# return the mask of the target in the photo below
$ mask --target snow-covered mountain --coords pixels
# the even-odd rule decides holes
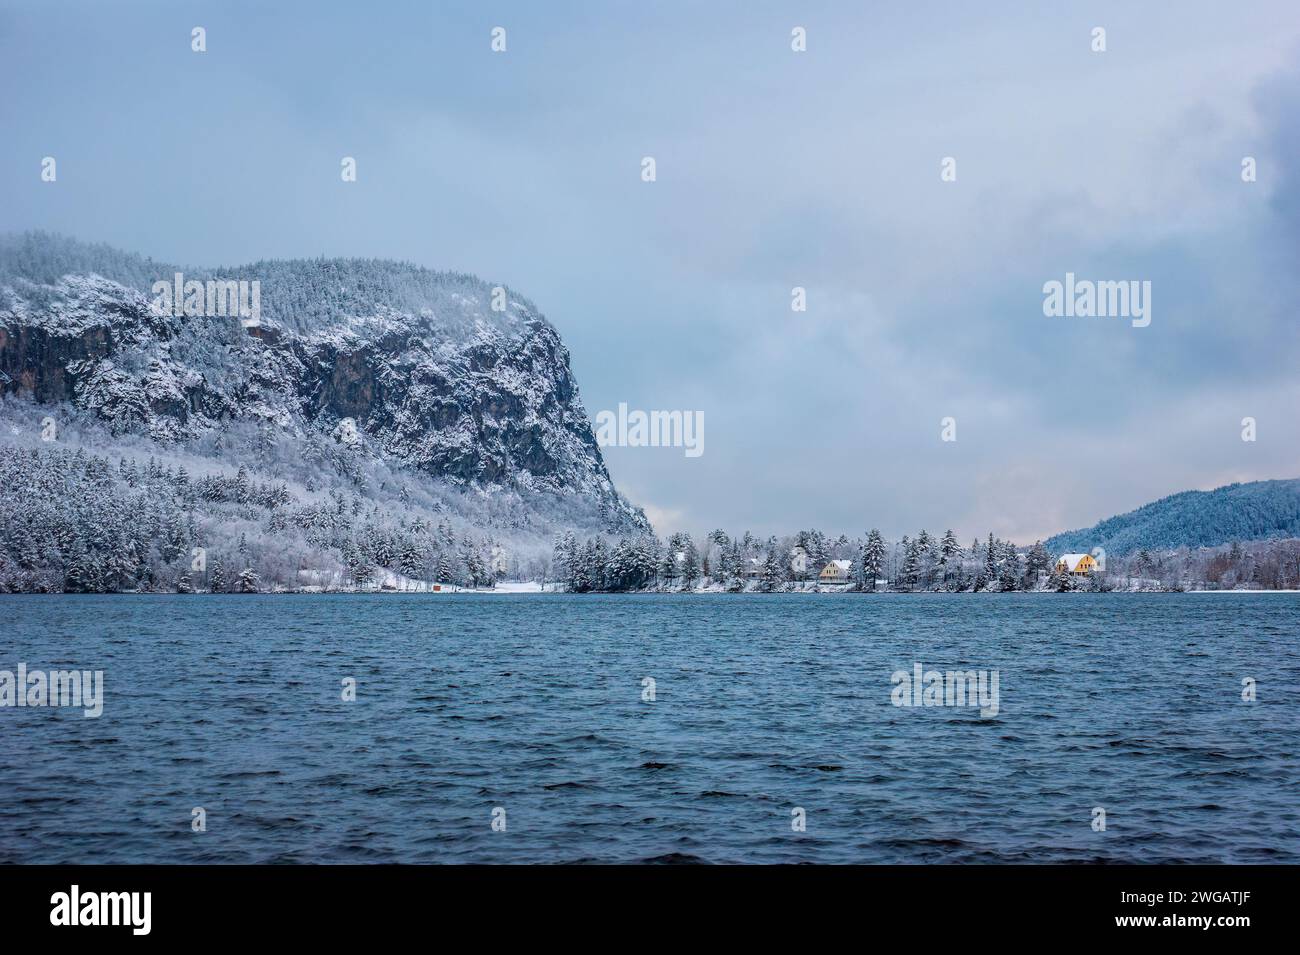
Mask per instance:
[[[393,471],[417,472],[461,494],[506,495],[555,519],[531,524],[539,530],[573,526],[624,534],[649,530],[645,516],[619,495],[609,477],[569,367],[568,353],[555,329],[526,298],[472,277],[381,260],[333,259],[266,261],[235,268],[203,269],[168,265],[103,246],[40,233],[0,238],[0,396],[20,396],[93,419],[110,432],[220,459],[233,443],[225,436],[255,434],[302,474],[303,457],[360,474],[368,460]],[[177,271],[185,281],[259,282],[260,324],[246,328],[236,316],[182,315],[156,308],[155,282],[173,283]]]
[[[1145,549],[1156,551],[1217,546],[1237,542],[1300,537],[1300,478],[1232,484],[1209,491],[1186,491],[1166,497],[1124,514],[1109,518],[1089,528],[1060,533],[1045,543],[1053,554],[1069,551],[1089,551],[1094,547],[1102,547],[1110,556],[1123,556]]]

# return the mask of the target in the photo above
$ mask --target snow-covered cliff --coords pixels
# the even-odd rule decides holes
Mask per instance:
[[[39,403],[75,408],[102,423],[110,431],[220,458],[223,433],[253,428],[266,439],[355,461],[375,460],[396,471],[415,471],[461,492],[517,495],[523,506],[563,515],[552,522],[622,533],[649,529],[643,514],[620,496],[609,478],[569,366],[568,353],[555,330],[527,299],[469,276],[380,260],[326,259],[260,262],[239,268],[193,269],[162,264],[112,249],[43,233],[0,238],[0,395],[27,395]],[[259,324],[248,328],[236,316],[178,315],[157,308],[154,282],[172,283],[178,271],[186,281],[257,281],[260,294]]]

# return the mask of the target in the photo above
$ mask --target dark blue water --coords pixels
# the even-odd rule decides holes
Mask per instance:
[[[0,597],[0,669],[74,667],[105,670],[105,713],[97,720],[66,709],[0,708],[0,862],[539,862],[676,860],[718,862],[1300,862],[1300,779],[1297,775],[1300,599],[1293,595],[610,596]],[[890,673],[918,662],[935,669],[998,669],[1000,713],[988,720],[969,707],[898,708],[890,702]],[[358,680],[358,701],[341,701],[341,679]],[[1258,680],[1257,702],[1241,701],[1243,677]],[[207,812],[207,832],[191,831],[192,808]],[[806,810],[807,832],[791,831],[793,807]],[[1093,806],[1106,809],[1106,831],[1092,830]],[[642,701],[644,677],[656,680],[656,701]],[[506,831],[490,828],[494,807],[505,809]]]

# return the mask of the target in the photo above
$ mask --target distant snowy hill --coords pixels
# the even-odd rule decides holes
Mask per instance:
[[[1108,555],[1123,556],[1142,549],[1155,550],[1219,546],[1226,543],[1274,538],[1300,537],[1300,478],[1232,484],[1210,491],[1188,491],[1169,496],[1122,515],[1107,519],[1090,528],[1057,534],[1045,543],[1051,553],[1090,551],[1094,547],[1103,547]]]
[[[555,330],[528,300],[504,289],[504,310],[493,310],[493,286],[469,275],[439,272],[392,261],[325,259],[262,262],[234,268],[206,269],[171,266],[105,246],[39,233],[0,238],[0,396],[64,410],[53,419],[80,418],[113,435],[251,468],[269,476],[315,485],[314,469],[348,478],[365,497],[368,465],[427,476],[454,510],[456,498],[489,496],[513,503],[517,515],[492,518],[540,533],[570,527],[632,534],[650,529],[643,514],[620,496],[610,480],[569,367],[568,353]],[[154,282],[171,282],[178,271],[188,280],[239,280],[260,282],[260,326],[244,328],[237,318],[159,314],[152,307]]]

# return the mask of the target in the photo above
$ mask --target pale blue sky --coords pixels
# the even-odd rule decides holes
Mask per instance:
[[[615,482],[665,531],[727,529],[915,532],[920,527],[1033,540],[1184,489],[1300,473],[1297,293],[1300,244],[1300,10],[1292,0],[1142,4],[580,3],[69,2],[0,0],[0,230],[46,228],[169,260],[208,265],[317,254],[396,257],[504,282],[531,297],[563,334],[590,414],[617,407],[703,410],[706,454],[695,459],[669,448],[608,449]],[[1152,324],[1043,317],[1041,285],[1069,270],[1083,277],[1153,281]],[[357,157],[359,182],[340,182],[339,159]],[[808,288],[808,313],[789,311],[793,285]],[[44,155],[58,158],[58,183],[39,182]],[[190,52],[191,27],[207,28],[208,53]],[[957,157],[958,182],[940,182],[941,157]],[[809,52],[790,51],[790,29],[807,27]],[[1240,418],[1258,418],[1258,442],[1240,441]],[[489,30],[507,28],[508,53],[491,53]],[[943,416],[958,418],[957,442],[938,440]],[[638,178],[643,155],[657,158],[658,182]],[[1241,183],[1240,161],[1258,159],[1259,182]],[[1090,52],[1092,27],[1107,28],[1107,53]]]

